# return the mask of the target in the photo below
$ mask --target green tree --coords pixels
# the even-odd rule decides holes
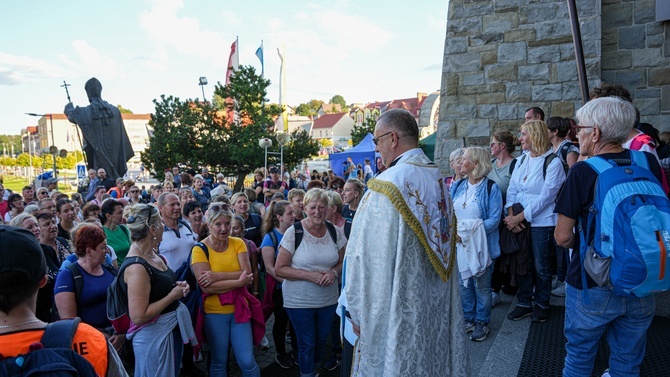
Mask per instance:
[[[329,103],[332,104],[339,104],[341,107],[343,112],[347,112],[348,110],[345,99],[340,95],[336,95],[332,97]]]
[[[325,148],[332,147],[333,145],[332,139],[326,138],[324,138],[319,140],[320,145]]]
[[[20,135],[0,135],[0,148],[4,147],[8,156],[10,153],[11,155],[12,147],[16,156],[22,152],[22,140]]]
[[[134,113],[130,110],[125,108],[121,105],[119,104],[117,107],[121,113],[122,114],[132,114]]]
[[[296,114],[304,116],[312,116],[316,115],[319,109],[325,102],[321,100],[312,99],[309,102],[301,104],[296,107]]]
[[[355,125],[350,134],[352,138],[351,140],[353,145],[356,145],[366,137],[368,133],[373,133],[376,126],[376,117],[371,116],[365,119],[362,125]]]
[[[244,183],[244,178],[256,168],[264,165],[264,150],[257,144],[260,138],[270,138],[274,144],[269,151],[280,151],[274,130],[274,120],[281,112],[280,106],[268,103],[266,96],[270,81],[259,77],[252,66],[240,66],[228,85],[217,84],[213,103],[206,102],[182,101],[178,98],[163,95],[160,101],[154,100],[156,110],[149,123],[155,130],[147,150],[142,153],[142,160],[147,168],[155,170],[159,179],[162,179],[163,171],[179,163],[195,167],[208,166],[229,176],[237,176],[235,191],[241,189]],[[293,132],[291,140],[284,148],[284,162],[289,165],[297,163],[318,151],[318,145],[307,132]],[[270,163],[279,163],[279,157],[268,158]]]

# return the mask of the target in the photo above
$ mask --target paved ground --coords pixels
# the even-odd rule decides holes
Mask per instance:
[[[490,334],[484,342],[467,342],[472,376],[488,377],[492,376],[499,377],[513,377],[517,376],[530,326],[530,317],[525,318],[519,321],[511,321],[506,318],[507,314],[513,307],[514,297],[500,293],[502,302],[492,309],[492,316],[490,326]],[[269,335],[270,349],[265,351],[256,350],[256,359],[262,372],[274,362],[275,352],[272,337]],[[661,316],[670,317],[670,292],[657,296],[657,307],[656,314]],[[266,371],[262,376],[298,376],[298,367],[288,370],[284,370],[270,374]],[[564,306],[564,299],[552,295],[551,306]],[[234,364],[229,375],[233,377],[242,376],[239,370]],[[267,328],[267,333],[270,334],[274,319],[270,318]],[[338,375],[339,369],[333,372],[329,372],[328,375]],[[204,361],[198,364],[204,369],[206,369]]]

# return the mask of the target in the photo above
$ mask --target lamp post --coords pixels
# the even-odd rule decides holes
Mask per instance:
[[[277,133],[276,137],[279,145],[280,145],[280,152],[268,152],[268,148],[272,147],[272,140],[268,138],[259,139],[259,146],[265,149],[265,170],[267,175],[267,162],[268,154],[280,155],[280,175],[283,180],[283,148],[290,140],[290,135],[285,133]]]
[[[203,76],[199,78],[199,85],[201,86],[203,98],[203,102],[207,102],[206,101],[204,90],[204,86],[208,84],[207,78]]]
[[[24,113],[27,115],[37,117],[49,117],[51,129],[51,134],[52,144],[50,148],[50,153],[52,154],[53,160],[53,170],[54,178],[57,178],[57,174],[56,157],[57,149],[55,146],[55,142],[53,124],[53,118],[52,114],[46,114],[28,113]]]
[[[29,163],[28,174],[29,182],[32,182],[32,168],[33,170],[32,162],[31,143],[31,135],[30,131],[27,131],[26,135],[28,139],[28,147],[29,159]]]

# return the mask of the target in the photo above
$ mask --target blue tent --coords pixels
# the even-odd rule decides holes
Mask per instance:
[[[337,176],[342,176],[346,166],[347,157],[351,157],[353,162],[357,165],[360,164],[364,167],[364,160],[369,157],[373,172],[377,171],[375,159],[379,154],[375,152],[375,145],[373,141],[373,134],[368,133],[364,139],[356,146],[343,152],[331,154],[329,155],[330,167]]]

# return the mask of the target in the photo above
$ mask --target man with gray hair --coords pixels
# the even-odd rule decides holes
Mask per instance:
[[[596,221],[589,221],[589,213],[595,203],[594,192],[600,174],[595,170],[601,160],[614,161],[620,166],[630,166],[635,153],[645,153],[639,158],[645,158],[650,171],[660,182],[661,170],[655,156],[647,152],[634,152],[622,147],[635,121],[635,109],[631,103],[616,97],[604,97],[592,100],[577,111],[580,154],[590,160],[575,163],[571,168],[558,199],[555,210],[558,215],[554,236],[558,246],[573,249],[566,276],[565,320],[564,333],[567,339],[566,349],[567,353],[563,371],[565,377],[591,375],[600,337],[607,331],[607,338],[610,350],[609,370],[602,376],[638,376],[645,351],[645,336],[654,316],[655,304],[653,295],[645,297],[632,297],[619,295],[610,284],[598,285],[589,274],[582,272],[582,260],[587,257],[587,248],[595,240]],[[575,235],[575,226],[579,224],[594,224],[591,228],[581,225]],[[639,174],[628,168],[627,174]],[[594,215],[602,219],[602,212]]]
[[[418,146],[418,126],[413,116],[407,110],[393,109],[382,114],[377,121],[373,140],[387,170],[368,182],[368,191],[364,194],[353,222],[345,261],[346,267],[343,282],[344,291],[340,301],[344,309],[340,311],[349,323],[345,323],[345,335],[349,343],[357,345],[354,354],[358,356],[352,376],[468,376],[469,372],[465,340],[464,321],[455,265],[456,226],[451,200],[441,178],[437,165],[433,164]]]

